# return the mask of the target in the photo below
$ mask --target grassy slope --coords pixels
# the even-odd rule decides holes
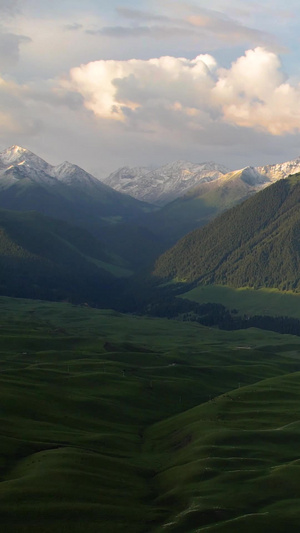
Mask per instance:
[[[300,339],[256,330],[221,332],[192,324],[125,316],[114,312],[57,304],[0,298],[1,311],[0,378],[1,412],[0,509],[2,526],[7,533],[100,532],[193,531],[203,523],[203,513],[210,516],[212,523],[262,509],[263,505],[260,500],[269,485],[269,512],[276,519],[280,489],[273,489],[269,478],[271,466],[282,465],[295,460],[297,440],[286,445],[274,428],[293,422],[298,416],[297,380],[300,369]],[[246,457],[250,454],[263,490],[255,480],[245,491],[244,500],[236,505],[236,493],[242,480],[255,476],[246,472],[239,476],[223,471],[243,468],[243,460],[228,461],[228,456]],[[266,442],[259,439],[261,426],[272,429]],[[204,512],[190,515],[191,506],[198,505],[201,496]],[[252,430],[250,445],[245,444],[244,429]],[[296,475],[287,469],[283,473],[288,484]],[[297,439],[297,425],[289,430],[288,436]],[[210,510],[217,506],[226,507],[225,515]],[[253,500],[247,505],[247,493],[253,489]],[[289,508],[300,518],[293,501]],[[258,388],[262,391],[257,400],[254,392]],[[162,528],[167,522],[176,522],[171,527]],[[241,447],[239,453],[234,452],[237,444]],[[226,393],[238,399],[230,401]]]
[[[235,289],[231,287],[215,285],[207,285],[203,286],[199,286],[180,296],[202,304],[208,302],[219,303],[230,309],[236,309],[239,314],[279,316],[287,316],[296,318],[300,318],[300,297],[298,293],[280,291],[276,289],[262,289],[256,290],[249,288],[243,288]]]
[[[257,527],[260,531],[281,532],[298,527],[299,521],[300,485],[299,476],[300,410],[299,406],[300,394],[300,371],[292,374],[264,380],[254,386],[242,387],[154,427],[148,436],[152,452],[156,451],[157,456],[164,465],[156,477],[156,482],[160,492],[160,504],[173,504],[173,512],[159,531],[181,532],[192,531],[253,532]]]

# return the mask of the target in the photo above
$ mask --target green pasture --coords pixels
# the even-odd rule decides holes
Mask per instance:
[[[201,531],[251,531],[251,526],[264,531],[286,531],[278,528],[282,520],[292,528],[299,519],[298,451],[300,447],[300,338],[252,329],[232,332],[220,331],[195,324],[169,320],[122,315],[113,311],[92,309],[88,307],[0,297],[0,400],[1,404],[0,475],[0,513],[2,530],[8,533],[91,533],[108,532],[153,533],[166,531],[182,533]]]
[[[263,289],[239,288],[237,289],[226,286],[212,285],[205,285],[197,287],[182,295],[182,297],[201,303],[219,303],[230,309],[236,309],[239,314],[259,315],[280,316],[287,316],[296,318],[300,318],[300,295],[290,291],[280,291],[276,289]]]
[[[156,488],[159,493],[157,501],[168,510],[173,506],[173,512],[167,515],[165,522],[157,531],[181,532],[187,531],[236,532],[251,533],[256,530],[263,532],[297,530],[299,522],[300,482],[300,372],[269,379],[223,394],[207,403],[153,426],[147,434],[147,447],[159,460],[161,465],[155,477]]]

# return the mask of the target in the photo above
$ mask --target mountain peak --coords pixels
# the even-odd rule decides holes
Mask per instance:
[[[35,171],[50,171],[52,166],[29,150],[24,148],[17,145],[14,145],[0,153],[0,168],[7,168],[13,166],[18,166],[22,165],[25,167],[31,168]]]
[[[7,152],[22,153],[27,151],[28,150],[18,145],[13,145],[6,150]]]
[[[26,149],[17,145],[14,145],[3,151],[0,155],[1,159],[4,163],[12,163],[18,160],[23,157],[30,152]]]
[[[77,168],[76,166],[67,161],[64,161],[64,162],[54,167],[53,172],[54,170],[55,174],[64,174],[65,172],[69,172],[74,169]]]

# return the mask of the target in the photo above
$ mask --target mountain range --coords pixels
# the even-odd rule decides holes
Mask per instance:
[[[295,173],[300,172],[300,156],[294,160],[278,164],[253,167],[249,166],[242,169],[231,171],[224,166],[214,162],[194,163],[180,160],[165,165],[154,170],[144,167],[123,167],[110,174],[103,182],[116,190],[132,196],[137,199],[158,205],[163,206],[188,193],[194,197],[201,192],[201,188],[204,184],[204,194],[211,190],[219,189],[224,184],[241,177],[243,181],[257,191],[271,183]]]
[[[140,200],[162,206],[181,196],[189,189],[199,184],[216,180],[228,172],[229,170],[222,165],[211,162],[196,164],[186,161],[179,160],[165,165],[155,170],[151,170],[144,167],[124,167],[117,170],[104,179],[103,182],[118,191],[129,195]]]
[[[157,208],[116,191],[103,183],[76,165],[66,162],[56,166],[51,165],[28,150],[18,146],[13,146],[0,154],[0,208],[21,211],[35,211],[41,214],[68,222],[75,226],[87,229],[104,244],[110,256],[119,255],[119,243],[125,237],[114,238],[110,237],[110,233],[114,234],[120,223],[128,241],[135,242],[135,235],[138,222],[145,214],[156,210]],[[158,244],[152,243],[155,239],[147,228],[139,230],[139,238],[143,245],[142,253],[135,249],[129,256],[126,249],[125,260],[126,268],[131,269],[152,261],[163,250],[157,237]],[[134,232],[130,224],[134,220]],[[122,225],[125,224],[126,231]]]
[[[12,263],[18,257],[18,265],[36,265],[37,260],[50,271],[57,267],[61,273],[61,279],[67,279],[67,263],[81,264],[82,275],[96,276],[105,283],[110,279],[126,278],[133,274],[150,272],[157,257],[156,274],[162,277],[202,281],[208,283],[254,283],[254,274],[241,276],[241,264],[234,266],[236,276],[230,271],[229,258],[239,256],[238,245],[233,253],[232,247],[237,240],[240,246],[246,247],[244,239],[249,232],[243,220],[253,220],[245,206],[249,205],[259,221],[261,217],[258,210],[263,210],[270,221],[274,213],[269,212],[264,204],[257,208],[258,199],[263,192],[267,203],[274,193],[274,186],[282,187],[280,179],[300,169],[300,158],[282,164],[259,167],[250,167],[230,172],[214,163],[195,164],[181,161],[169,164],[155,171],[137,167],[131,177],[124,171],[115,173],[116,184],[123,174],[128,183],[135,182],[136,187],[144,190],[144,198],[149,198],[151,177],[154,181],[153,195],[159,192],[161,204],[167,196],[176,198],[160,208],[117,191],[77,166],[67,162],[53,166],[26,149],[14,145],[0,154],[0,209],[4,210],[0,218],[0,229],[2,233],[2,246],[0,256],[6,255],[4,262],[8,273],[8,254],[2,250],[15,250],[10,254]],[[31,248],[36,241],[41,243],[43,239],[49,244],[49,250],[42,249],[37,252]],[[74,259],[58,265],[64,246]],[[269,284],[280,282],[268,273],[265,277]],[[16,231],[18,225],[23,226],[23,237]],[[12,223],[14,210],[22,212]],[[250,257],[248,248],[243,248],[242,255]],[[37,218],[33,213],[25,214],[29,211],[38,213],[45,218]],[[160,256],[183,237],[181,241],[171,250]],[[206,227],[193,233],[188,232],[202,226]],[[36,223],[40,229],[39,236],[34,229]],[[250,227],[258,228],[254,219]],[[224,253],[228,259],[224,270]],[[25,228],[31,238],[25,239]],[[256,231],[259,240],[261,236],[259,227]],[[291,286],[292,274],[286,286]],[[65,222],[70,225],[68,230],[63,226]],[[80,248],[85,241],[84,253]],[[256,269],[260,263],[256,256]],[[201,247],[197,236],[201,235]],[[23,252],[18,256],[20,245]],[[289,179],[283,183],[287,188]],[[11,211],[10,220],[7,209]]]
[[[109,176],[104,182],[117,189],[140,199],[147,199],[162,207],[143,217],[142,224],[158,237],[165,248],[172,246],[176,241],[191,231],[206,224],[221,213],[243,201],[278,180],[300,171],[300,157],[294,160],[278,164],[254,167],[249,166],[239,170],[229,171],[224,167],[213,162],[209,163],[197,164],[181,161],[174,162],[152,171],[141,167],[133,168],[124,167]]]
[[[46,215],[63,219],[95,230],[117,220],[129,220],[149,210],[150,206],[112,189],[76,165],[65,162],[57,166],[50,165],[42,159],[31,152],[18,146],[13,146],[0,154],[0,207],[5,209],[26,210],[35,210]]]

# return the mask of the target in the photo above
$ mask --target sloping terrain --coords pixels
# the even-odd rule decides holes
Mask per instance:
[[[56,533],[137,532],[160,533],[164,531],[183,533],[206,530],[208,526],[214,531],[252,531],[255,526],[267,533],[295,528],[299,520],[299,482],[297,473],[299,458],[299,338],[252,330],[226,333],[192,324],[130,316],[78,306],[2,298],[0,300],[1,420],[0,507],[2,528],[8,533]]]
[[[300,382],[300,371],[290,374],[263,380],[253,385],[240,387],[152,428],[147,435],[149,449],[157,454],[157,458],[163,465],[155,479],[156,485],[160,492],[159,501],[161,505],[173,505],[173,513],[167,518],[161,531],[180,532],[204,531],[236,533],[258,531],[283,533],[286,527],[296,529],[299,518],[300,484],[299,479],[300,456],[299,452],[300,434],[299,388]]]
[[[121,249],[123,253],[123,263],[131,270],[152,264],[154,260],[166,247],[162,247],[160,236],[152,234],[151,230],[139,228],[139,223],[145,214],[157,209],[150,205],[139,201],[129,196],[118,192],[107,186],[77,166],[66,162],[55,167],[49,164],[28,150],[14,145],[0,154],[0,208],[21,211],[34,211],[60,220],[64,220],[72,224],[86,229],[103,242],[111,255],[118,256]],[[123,245],[126,241],[128,246]]]
[[[208,284],[214,283],[236,287],[248,286],[257,288],[266,287],[274,287],[284,290],[292,289],[298,291],[300,287],[299,265],[299,239],[300,217],[299,211],[300,193],[300,176],[296,175],[290,178],[279,181],[262,191],[242,204],[226,212],[202,229],[196,230],[182,239],[171,249],[157,260],[155,275],[185,281],[196,281]]]
[[[146,223],[150,230],[163,236],[165,240],[170,246],[189,232],[206,224],[223,212],[240,203],[271,183],[269,178],[257,173],[255,169],[249,167],[240,171],[231,172],[215,180],[202,183],[190,189],[187,193],[148,216]]]
[[[116,189],[137,198],[155,203],[162,208],[143,217],[140,223],[157,236],[161,241],[161,245],[166,248],[191,231],[206,224],[223,212],[240,203],[271,184],[290,175],[300,171],[300,158],[291,161],[260,167],[246,167],[242,169],[231,171],[214,163],[195,164],[183,161],[174,162],[152,171],[145,168],[131,168],[125,167],[111,174],[104,182]]]
[[[106,250],[103,244],[84,229],[74,227],[65,222],[49,218],[34,212],[24,213],[4,210],[0,210],[0,288],[1,294],[55,300],[69,299],[73,301],[83,301],[96,302],[108,305],[112,285],[116,277],[129,276],[131,273],[117,256],[111,256]]]

